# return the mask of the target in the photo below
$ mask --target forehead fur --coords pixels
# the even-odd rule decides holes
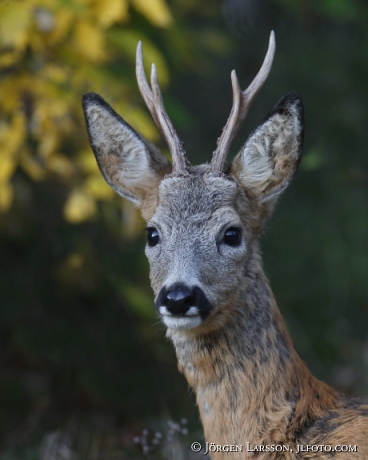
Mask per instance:
[[[168,213],[172,219],[180,221],[196,215],[202,218],[209,217],[219,209],[225,207],[234,207],[239,190],[235,181],[230,178],[224,177],[212,177],[208,175],[194,174],[190,174],[183,177],[177,177],[167,176],[161,183],[159,187],[159,205],[156,211],[162,213]]]

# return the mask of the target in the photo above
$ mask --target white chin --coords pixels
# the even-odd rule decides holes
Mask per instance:
[[[188,316],[178,317],[170,315],[162,315],[163,322],[168,328],[176,330],[189,330],[198,327],[202,322],[201,316]]]

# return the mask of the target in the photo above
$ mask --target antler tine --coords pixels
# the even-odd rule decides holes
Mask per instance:
[[[172,156],[173,166],[173,173],[183,173],[186,169],[185,153],[182,147],[182,145],[164,107],[162,96],[158,82],[156,68],[156,66],[152,63],[151,80],[151,84],[154,100],[154,106],[157,119],[170,150]]]
[[[163,100],[158,82],[156,68],[154,64],[152,64],[151,76],[151,89],[148,83],[145,74],[143,62],[142,44],[140,41],[137,46],[136,63],[136,73],[138,85],[143,98],[154,120],[156,125],[165,139],[172,155],[172,172],[180,175],[186,171],[186,165],[185,152],[174,128],[168,116],[164,106]]]
[[[212,172],[217,172],[221,173],[232,141],[240,125],[245,118],[252,102],[266,80],[270,72],[272,65],[275,52],[275,34],[271,30],[268,49],[263,63],[258,73],[252,82],[245,91],[241,91],[235,70],[232,71],[231,76],[233,92],[233,105],[229,117],[219,140],[211,162],[211,168]]]
[[[151,89],[148,84],[145,73],[144,69],[142,47],[142,43],[143,42],[139,41],[136,52],[136,74],[138,86],[142,96],[146,104],[154,119],[156,124],[157,124],[154,111],[153,100],[153,95]]]

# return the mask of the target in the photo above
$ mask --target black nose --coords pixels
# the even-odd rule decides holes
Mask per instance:
[[[197,301],[195,291],[195,287],[194,289],[189,287],[183,283],[176,283],[166,288],[162,288],[160,292],[156,301],[156,307],[159,312],[161,307],[166,307],[168,312],[174,315],[185,315],[191,306],[196,306]]]
[[[166,306],[168,311],[173,314],[177,315],[184,314],[188,311],[191,306],[194,306],[194,293],[185,287],[180,287],[180,288],[168,291],[163,301],[164,306]]]
[[[195,314],[199,314],[204,320],[212,308],[212,304],[208,300],[202,289],[197,286],[190,287],[183,283],[175,283],[169,287],[163,287],[159,293],[155,302],[155,306],[157,311],[162,314],[166,314],[161,309],[161,307],[166,307],[166,310],[173,315],[186,315],[191,307],[195,307],[197,310],[190,313]]]

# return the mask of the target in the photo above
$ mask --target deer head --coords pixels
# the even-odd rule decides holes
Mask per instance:
[[[231,141],[247,113],[251,103],[269,74],[275,50],[275,39],[272,31],[267,53],[261,69],[246,91],[241,90],[234,70],[231,75],[233,92],[233,107],[210,163],[197,166],[190,166],[178,137],[165,110],[154,64],[152,68],[150,88],[144,73],[141,43],[137,49],[137,77],[139,88],[156,124],[166,140],[172,156],[172,166],[157,149],[130,126],[98,95],[91,93],[84,96],[83,104],[90,141],[100,169],[107,182],[122,196],[132,201],[140,208],[147,225],[148,237],[146,252],[150,265],[150,277],[155,296],[155,307],[168,329],[199,333],[218,328],[224,325],[240,305],[246,286],[243,275],[259,262],[257,238],[279,194],[286,188],[294,174],[300,161],[303,138],[303,109],[300,97],[295,92],[284,96],[266,118],[254,131],[225,172],[224,167]]]

